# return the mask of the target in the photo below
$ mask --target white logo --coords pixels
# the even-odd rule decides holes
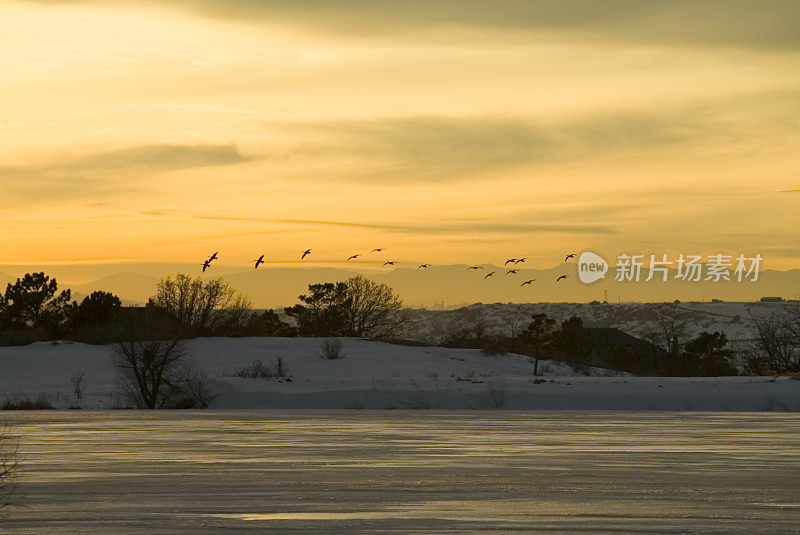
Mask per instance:
[[[604,278],[609,268],[607,262],[600,256],[592,252],[587,251],[580,254],[578,261],[578,275],[581,282],[588,284],[592,283]]]

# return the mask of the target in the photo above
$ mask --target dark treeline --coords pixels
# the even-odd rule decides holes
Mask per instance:
[[[5,292],[0,295],[0,342],[4,345],[22,345],[41,340],[62,339],[72,337],[89,339],[104,331],[110,318],[114,317],[122,305],[119,298],[110,293],[98,291],[86,297],[79,303],[71,299],[71,291],[66,289],[59,292],[57,281],[40,272],[28,274],[7,285]]]
[[[160,322],[169,324],[175,338],[264,336],[269,337],[335,337],[344,336],[378,338],[393,336],[404,320],[401,300],[391,288],[360,276],[353,277],[344,282],[311,284],[307,294],[299,296],[300,303],[284,309],[286,320],[273,310],[253,310],[250,301],[219,278],[209,280],[182,275],[161,279],[146,307],[123,307],[120,298],[110,293],[97,290],[79,303],[73,300],[69,289],[59,291],[57,280],[42,273],[31,273],[8,285],[4,294],[0,294],[0,345],[22,345],[45,340],[67,340],[103,344],[115,342],[124,337],[129,325],[137,315],[158,315]]]
[[[9,284],[0,298],[0,345],[23,345],[36,341],[60,339],[102,344],[117,343],[124,340],[154,338],[182,340],[203,336],[210,337],[357,337],[388,340],[400,335],[406,319],[399,296],[389,287],[358,275],[343,282],[311,284],[295,306],[285,308],[282,315],[273,310],[253,311],[250,301],[220,279],[204,279],[181,275],[162,279],[145,307],[123,307],[118,296],[98,290],[79,302],[73,300],[69,289],[59,290],[56,280],[41,273],[30,273]],[[683,376],[790,373],[800,373],[800,311],[792,309],[787,316],[753,317],[751,340],[732,346],[723,332],[704,332],[690,338],[687,320],[666,312],[644,322],[641,339],[613,328],[587,328],[576,315],[558,323],[544,314],[535,314],[520,328],[512,326],[513,335],[501,335],[487,330],[481,321],[463,321],[437,342],[441,346],[482,349],[487,355],[514,353],[530,356],[533,375],[539,374],[539,360],[550,359],[569,363],[587,374],[590,367],[606,368],[644,375]]]
[[[672,314],[658,314],[656,319],[644,322],[644,333],[641,339],[613,328],[596,328],[584,326],[582,318],[575,316],[569,317],[560,323],[544,314],[534,314],[524,328],[510,335],[489,331],[481,320],[465,324],[444,336],[440,344],[446,347],[472,348],[481,349],[488,355],[515,353],[529,356],[533,365],[533,375],[539,374],[538,360],[549,359],[569,363],[579,372],[589,373],[590,367],[604,368],[642,375],[663,376],[705,376],[795,374],[800,373],[800,309],[793,309],[788,316],[752,317],[751,339],[735,345],[730,344],[726,334],[722,332],[702,332],[694,337],[688,336],[689,328],[688,321]]]

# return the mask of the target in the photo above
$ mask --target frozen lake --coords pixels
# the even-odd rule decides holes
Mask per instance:
[[[276,533],[334,531],[373,533],[381,531],[409,532],[536,531],[671,533],[702,532],[776,533],[796,531],[800,525],[800,415],[761,413],[673,413],[349,411],[249,411],[77,412],[2,412],[0,423],[15,423],[21,436],[23,470],[18,507],[0,525],[4,533],[129,533],[271,531]]]

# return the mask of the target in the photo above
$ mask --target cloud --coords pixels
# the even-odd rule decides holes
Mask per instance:
[[[540,223],[529,223],[509,224],[500,222],[480,221],[461,223],[421,224],[394,224],[372,223],[337,221],[290,219],[270,219],[239,217],[215,216],[194,216],[194,219],[237,222],[319,227],[342,227],[356,229],[367,229],[414,234],[453,235],[464,234],[513,234],[546,233],[599,234],[616,234],[615,230],[605,226]]]
[[[599,156],[624,156],[635,158],[689,145],[734,143],[753,133],[740,131],[731,126],[718,123],[712,118],[699,119],[691,110],[657,115],[609,115],[589,117],[575,122],[547,125],[516,119],[425,117],[280,125],[287,133],[304,138],[304,144],[290,150],[287,156],[305,161],[329,158],[339,163],[335,171],[325,170],[336,179],[398,181],[446,181],[464,179],[536,163],[571,162]]]
[[[558,32],[588,39],[623,42],[770,48],[800,48],[800,35],[795,21],[800,20],[800,4],[793,0],[774,0],[764,5],[747,0],[698,0],[691,2],[665,2],[661,0],[600,0],[589,2],[565,2],[561,0],[509,0],[502,2],[491,0],[460,0],[437,2],[426,0],[407,0],[403,2],[364,0],[346,0],[337,2],[284,0],[237,0],[222,2],[214,0],[185,0],[184,5],[212,16],[251,20],[259,18],[292,23],[324,31],[373,37],[411,33],[418,38],[422,31],[454,27],[496,29],[498,37],[508,38],[507,32]]]
[[[94,154],[62,167],[69,171],[90,171],[102,170],[115,171],[163,171],[206,166],[236,164],[248,160],[239,151],[235,145],[190,145],[156,144],[119,149],[114,151]]]
[[[219,221],[242,222],[254,222],[295,225],[302,225],[320,227],[342,227],[381,230],[404,231],[412,229],[413,227],[393,225],[362,223],[333,221],[294,219],[270,219],[239,217],[215,216],[194,216],[194,219]]]
[[[61,162],[0,167],[0,181],[6,193],[24,200],[34,200],[48,197],[127,192],[138,190],[137,184],[128,182],[124,187],[117,180],[131,175],[142,176],[147,174],[199,167],[236,164],[247,161],[235,145],[192,145],[154,144],[124,148],[106,152],[95,153]]]
[[[747,0],[697,0],[690,2],[665,2],[661,0],[597,0],[590,2],[566,2],[562,0],[504,0],[456,0],[432,2],[428,0],[382,1],[374,0],[233,0],[175,0],[169,5],[208,17],[231,19],[248,23],[269,22],[299,26],[315,31],[350,36],[397,39],[400,34],[415,39],[431,39],[441,28],[492,29],[499,39],[510,39],[509,31],[568,34],[585,40],[692,45],[800,49],[800,36],[796,22],[800,17],[800,4],[794,0],[772,0],[764,4]],[[66,0],[29,0],[36,4],[62,5]],[[108,0],[73,0],[82,3],[110,4]],[[141,5],[164,5],[156,0],[138,0]],[[120,0],[121,4],[130,4],[130,0]]]

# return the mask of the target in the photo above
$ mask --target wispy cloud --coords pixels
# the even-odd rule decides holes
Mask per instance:
[[[532,164],[574,161],[600,156],[623,156],[640,158],[689,145],[723,146],[738,142],[752,133],[730,125],[723,125],[714,117],[698,118],[695,110],[677,110],[660,114],[623,114],[592,116],[580,120],[555,124],[542,124],[520,119],[425,117],[277,125],[295,135],[301,134],[308,142],[291,150],[290,155],[308,161],[327,158],[345,159],[345,164],[329,174],[334,177],[367,180],[406,181],[410,180],[445,181],[474,177],[486,173]]]
[[[340,0],[336,2],[317,0],[174,0],[169,7],[193,11],[207,17],[232,19],[248,23],[268,22],[293,25],[314,31],[332,33],[351,37],[431,39],[435,32],[427,31],[457,28],[494,30],[498,38],[509,39],[509,32],[553,32],[598,40],[664,44],[800,49],[800,36],[796,21],[800,19],[800,3],[793,0],[772,0],[767,3],[755,3],[749,0],[702,0],[691,2],[666,2],[659,0],[600,0],[589,2],[566,2],[558,0],[508,0],[501,2],[490,0],[461,0],[456,3],[424,0],[387,1],[373,0]],[[28,0],[35,3],[58,5],[70,0]],[[111,4],[110,0],[73,0],[73,3]],[[138,4],[165,5],[157,0],[139,0]],[[130,2],[117,0],[121,4]]]
[[[243,222],[252,222],[278,224],[297,225],[323,227],[343,227],[382,230],[401,231],[409,230],[415,227],[392,225],[365,223],[317,220],[291,219],[270,219],[239,217],[217,216],[194,216],[194,219],[220,221]]]
[[[493,234],[560,233],[585,234],[615,234],[615,230],[606,226],[539,223],[508,223],[485,221],[458,223],[426,224],[395,224],[293,219],[271,219],[217,216],[195,216],[194,219],[239,222],[262,223],[281,225],[321,227],[337,227],[357,229],[367,229],[414,234],[426,234],[447,235],[488,233]]]
[[[136,182],[125,182],[123,186],[117,179],[134,175],[141,177],[153,173],[208,166],[237,164],[248,160],[235,145],[196,145],[154,144],[130,147],[104,152],[100,152],[62,161],[14,166],[0,166],[0,179],[6,194],[13,195],[24,200],[31,200],[57,196],[84,196],[88,194],[116,193],[135,191],[138,187]]]

